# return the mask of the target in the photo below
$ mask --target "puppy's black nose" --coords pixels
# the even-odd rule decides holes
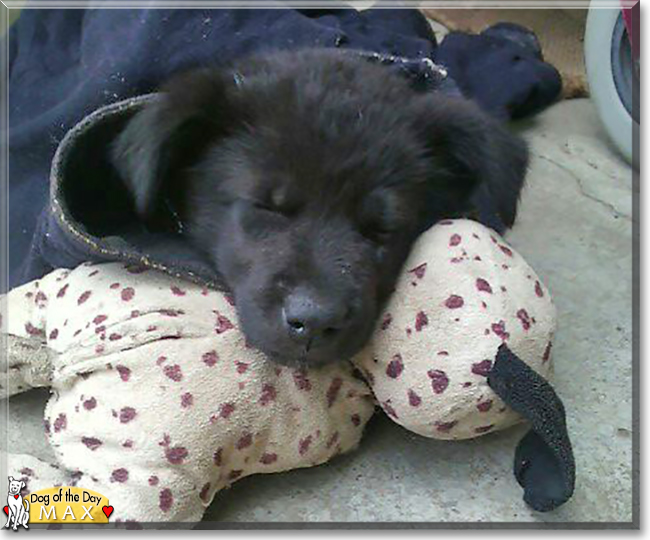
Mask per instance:
[[[320,341],[333,338],[344,327],[348,317],[348,307],[342,303],[319,298],[304,292],[297,292],[288,296],[285,302],[282,314],[285,327],[291,338],[298,343],[311,344],[315,341]]]

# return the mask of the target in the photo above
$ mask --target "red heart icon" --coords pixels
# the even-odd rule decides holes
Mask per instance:
[[[113,506],[103,506],[102,509],[107,518],[111,515],[114,509]]]
[[[7,514],[9,514],[8,506],[4,506],[4,510],[5,514],[9,515]]]
[[[13,496],[15,497],[13,498],[18,499],[19,495],[20,494],[17,494]]]

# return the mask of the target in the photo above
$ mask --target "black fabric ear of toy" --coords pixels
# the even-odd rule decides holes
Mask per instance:
[[[521,360],[505,344],[500,346],[493,366],[488,376],[488,384],[505,403],[531,423],[531,429],[519,443],[515,454],[514,473],[517,480],[524,489],[524,500],[533,509],[542,512],[553,510],[569,500],[573,493],[575,481],[575,464],[571,443],[567,432],[564,406],[550,384]]]

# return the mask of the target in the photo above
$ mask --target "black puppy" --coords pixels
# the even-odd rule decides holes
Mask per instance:
[[[242,328],[249,342],[275,360],[287,364],[313,365],[350,357],[368,341],[382,306],[392,292],[398,274],[417,236],[440,219],[457,216],[470,209],[469,199],[478,188],[486,202],[508,227],[513,223],[528,161],[526,145],[470,102],[433,93],[416,93],[401,76],[352,54],[337,51],[309,50],[252,57],[228,69],[196,71],[177,78],[163,89],[160,99],[137,114],[117,140],[112,159],[132,194],[136,210],[151,228],[160,226],[170,205],[183,223],[187,241],[203,249],[234,294]]]

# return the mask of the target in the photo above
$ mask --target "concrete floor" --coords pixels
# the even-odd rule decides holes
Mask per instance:
[[[514,447],[526,428],[518,428],[465,442],[432,441],[407,432],[379,414],[372,420],[359,450],[321,467],[274,475],[245,478],[217,496],[204,519],[225,522],[533,522],[628,522],[632,521],[632,171],[611,151],[590,100],[575,100],[559,104],[519,128],[532,145],[532,166],[518,222],[509,239],[544,279],[554,295],[560,317],[554,350],[555,388],[565,402],[577,465],[577,484],[574,498],[557,511],[541,515],[528,509],[521,499],[522,493],[511,473]],[[40,423],[46,392],[33,392],[11,400],[8,445],[14,451],[31,452],[44,458],[49,454]]]

